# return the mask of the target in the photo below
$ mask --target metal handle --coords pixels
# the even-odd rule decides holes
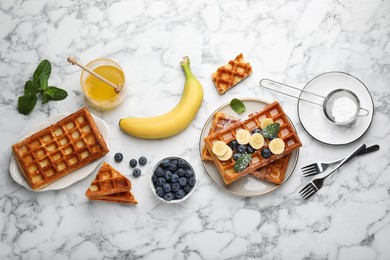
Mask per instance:
[[[357,116],[358,117],[365,117],[369,115],[369,111],[368,110],[364,108],[360,108],[359,113]],[[366,112],[365,114],[360,114],[360,110],[362,110]]]
[[[361,151],[361,152],[358,153],[357,156],[363,155],[369,153],[376,151],[377,151],[381,148],[380,147],[379,145],[371,145],[373,146],[366,147],[366,149]],[[343,158],[341,158],[330,163],[330,164],[334,165],[333,164],[339,163],[345,159],[345,157]]]

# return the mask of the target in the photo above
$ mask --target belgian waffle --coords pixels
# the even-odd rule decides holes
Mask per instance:
[[[129,203],[136,204],[138,203],[130,191],[132,186],[130,180],[125,177],[111,166],[108,163],[104,162],[97,174],[95,178],[86,192],[86,197],[91,200],[98,200],[116,202]]]
[[[226,90],[227,91],[243,80],[247,77],[252,74],[252,68],[250,64],[244,59],[242,54],[239,54],[234,60],[230,60],[227,64],[218,68],[216,72],[214,72],[211,76],[217,90],[220,95],[225,94]]]
[[[270,182],[278,185],[282,183],[284,179],[286,170],[289,160],[290,155],[281,158],[275,161],[250,173],[249,174],[262,180]],[[240,121],[239,119],[228,115],[221,112],[216,112],[213,119],[209,134],[210,135],[220,130],[229,125]],[[202,152],[202,160],[208,161],[212,161],[212,157],[210,153],[204,145]]]
[[[86,108],[82,108],[54,124],[36,133],[17,143],[12,146],[13,152],[24,176],[33,190],[37,190],[42,188],[77,169],[78,169],[96,160],[106,154],[109,150],[90,113]]]
[[[260,111],[250,114],[247,119],[233,124],[204,138],[205,145],[210,152],[215,141],[224,141],[226,144],[235,139],[236,132],[241,129],[245,129],[251,132],[254,128],[260,128],[260,121],[264,118],[272,118],[274,122],[280,123],[280,129],[278,133],[278,138],[282,139],[285,144],[285,148],[284,152],[278,155],[273,154],[268,158],[266,159],[261,156],[260,150],[258,150],[252,154],[252,159],[248,166],[243,170],[239,172],[235,172],[234,169],[235,160],[232,158],[227,161],[220,161],[215,154],[211,153],[212,158],[223,178],[226,184],[229,184],[241,175],[245,175],[273,162],[289,154],[298,148],[302,146],[302,144],[299,138],[288,119],[283,110],[278,102],[273,102],[265,107]],[[268,147],[269,141],[265,140],[264,148]]]

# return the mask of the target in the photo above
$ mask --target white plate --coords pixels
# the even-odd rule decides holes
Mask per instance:
[[[263,195],[273,191],[285,183],[295,169],[299,155],[299,149],[297,149],[291,153],[290,159],[286,171],[285,179],[282,184],[278,185],[260,180],[250,175],[241,178],[228,185],[225,184],[217,168],[213,162],[205,161],[202,160],[203,165],[210,178],[221,188],[225,191],[238,196],[244,196],[246,197]],[[241,119],[245,119],[249,114],[260,110],[270,103],[264,100],[249,98],[239,99],[244,103],[246,110],[243,114],[239,115],[232,110],[229,103],[223,105],[211,114],[204,126],[201,133],[199,147],[200,145],[200,155],[204,145],[203,139],[208,136],[208,134],[212,125],[212,120],[216,112],[222,112],[229,115],[232,115]],[[290,119],[289,118],[291,124],[293,125]]]
[[[102,157],[95,161],[61,178],[54,182],[39,190],[32,190],[19,167],[13,154],[12,154],[11,158],[10,167],[10,173],[12,178],[19,184],[30,190],[40,192],[42,191],[57,190],[65,188],[82,179],[86,177],[93,172],[98,165],[103,161],[104,157]],[[43,122],[42,122],[31,128],[21,140],[59,121],[70,114],[59,114]],[[109,147],[109,127],[105,121],[93,115],[92,116],[99,130],[108,147]]]
[[[360,138],[368,129],[371,124],[373,118],[374,108],[373,100],[369,91],[365,85],[360,80],[353,76],[343,72],[329,72],[317,76],[307,83],[303,90],[321,95],[326,96],[333,90],[342,88],[350,90],[356,94],[360,101],[360,106],[363,108],[368,110],[369,115],[365,117],[359,117],[352,123],[348,126],[342,126],[336,125],[327,119],[323,111],[322,107],[311,104],[302,100],[298,100],[298,104],[297,106],[299,118],[303,127],[312,137],[321,142],[332,145],[341,145],[350,143]],[[312,95],[302,92],[301,93],[300,98],[310,99],[314,102],[322,104],[323,100],[322,98],[316,98]]]

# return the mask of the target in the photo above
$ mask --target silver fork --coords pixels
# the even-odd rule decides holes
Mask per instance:
[[[342,160],[342,162],[338,165],[333,170],[323,177],[320,177],[313,180],[304,187],[299,193],[304,200],[308,199],[322,187],[325,179],[337,170],[342,166],[349,161],[366,148],[366,144],[362,144],[355,150],[352,153]]]
[[[319,162],[308,165],[301,168],[302,170],[303,176],[306,177],[318,174],[323,172],[330,166],[339,163],[345,159],[345,157],[331,162]],[[357,155],[361,155],[373,152],[379,150],[379,145],[374,145],[368,147],[357,154]]]

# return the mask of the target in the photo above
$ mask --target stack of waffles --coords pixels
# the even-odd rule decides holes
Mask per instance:
[[[230,60],[227,64],[218,68],[212,75],[212,79],[219,94],[222,95],[227,91],[246,78],[252,74],[252,66],[244,59],[242,54],[239,54],[234,60]]]
[[[90,113],[86,108],[82,108],[54,124],[36,133],[17,143],[12,146],[13,152],[20,168],[25,178],[33,190],[38,190],[82,167],[104,156],[109,150]]]
[[[134,204],[138,204],[138,202],[130,191],[132,187],[130,180],[125,177],[111,166],[108,163],[104,162],[102,166],[98,172],[95,178],[86,192],[86,197],[91,200],[96,200],[114,202],[129,203]]]
[[[284,180],[286,170],[289,160],[290,155],[293,151],[302,146],[301,142],[289,120],[278,102],[273,102],[265,107],[260,111],[250,114],[247,119],[242,121],[233,117],[219,112],[215,114],[211,128],[208,136],[204,138],[204,147],[202,151],[202,159],[208,161],[213,161],[220,173],[226,185],[230,184],[236,180],[248,174],[263,180],[276,184],[281,184]],[[222,141],[227,144],[235,139],[237,131],[244,129],[250,132],[257,128],[261,129],[260,121],[265,118],[271,118],[276,123],[280,123],[280,129],[277,134],[280,139],[285,143],[285,150],[280,154],[273,154],[268,158],[264,158],[261,154],[261,150],[257,150],[252,154],[252,158],[249,164],[244,170],[237,172],[234,169],[235,161],[233,157],[226,161],[221,161],[212,151],[213,144],[218,141]],[[269,140],[266,140],[262,149],[268,148]]]

